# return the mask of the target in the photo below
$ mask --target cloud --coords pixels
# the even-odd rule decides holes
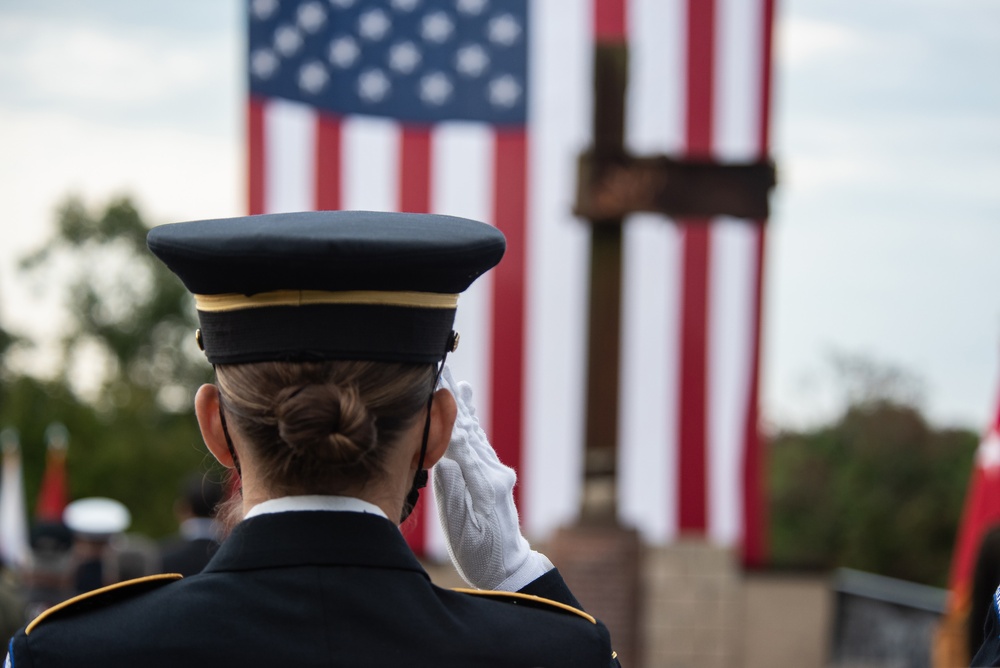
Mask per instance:
[[[124,31],[97,24],[71,24],[54,22],[37,17],[15,17],[6,17],[0,26],[0,63],[0,80],[7,95],[20,102],[70,105],[77,104],[114,106],[118,111],[154,105],[175,96],[178,92],[211,86],[219,67],[205,67],[204,63],[234,62],[235,54],[226,53],[232,42],[203,39],[178,42],[175,35],[147,28]]]
[[[4,251],[0,258],[0,321],[6,326],[34,333],[52,322],[35,320],[31,298],[18,283],[14,267],[15,259],[38,246],[51,232],[57,204],[70,194],[79,194],[90,206],[103,207],[112,197],[130,195],[149,224],[190,219],[231,216],[244,214],[242,172],[242,153],[237,126],[225,135],[213,136],[176,130],[149,130],[93,121],[59,113],[14,112],[0,109],[0,125],[10,139],[0,155],[0,179],[17,197],[11,197],[5,210]]]
[[[835,22],[804,18],[791,15],[780,15],[776,31],[777,41],[777,59],[780,67],[802,67],[820,61],[826,61],[838,59],[846,53],[854,52],[864,47],[864,41],[856,30]]]

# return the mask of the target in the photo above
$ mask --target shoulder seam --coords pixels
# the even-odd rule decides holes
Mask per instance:
[[[556,609],[576,615],[588,621],[593,624],[597,624],[596,618],[579,609],[561,602],[533,595],[515,592],[511,592],[491,590],[483,590],[464,588],[453,588],[452,591],[477,596],[507,600],[516,603],[518,600],[527,601]]]
[[[175,573],[146,576],[117,583],[81,594],[66,600],[47,609],[40,614],[25,627],[25,635],[29,635],[33,629],[48,617],[81,601],[90,599],[105,593],[126,588],[133,585],[158,582],[164,584],[183,578],[182,575]]]

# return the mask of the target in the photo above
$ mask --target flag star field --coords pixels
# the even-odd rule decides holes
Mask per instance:
[[[445,0],[390,0],[382,3],[339,0],[329,2],[279,3],[275,0],[256,0],[249,5],[249,57],[251,94],[305,103],[331,113],[389,117],[404,122],[478,121],[501,126],[521,126],[527,119],[527,1]]]

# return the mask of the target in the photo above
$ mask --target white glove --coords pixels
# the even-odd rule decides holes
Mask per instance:
[[[528,542],[521,534],[513,494],[516,477],[515,471],[501,463],[480,426],[472,402],[472,390],[468,382],[455,383],[446,365],[442,373],[442,385],[454,395],[458,408],[457,417],[447,451],[434,468],[433,485],[440,520],[447,542],[448,551],[454,565],[464,580],[478,589],[517,591],[553,568],[552,563],[543,555],[532,550]]]

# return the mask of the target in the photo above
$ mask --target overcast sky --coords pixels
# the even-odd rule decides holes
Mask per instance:
[[[769,423],[798,424],[828,417],[837,406],[827,361],[832,353],[858,354],[907,369],[923,381],[925,406],[935,422],[982,429],[992,417],[1000,391],[1000,76],[1000,3],[987,0],[779,0],[772,150],[779,167],[766,269],[762,410]],[[0,299],[0,324],[15,331],[52,331],[53,317],[14,270],[15,258],[38,245],[51,229],[55,205],[69,193],[79,193],[92,205],[103,205],[111,195],[130,194],[151,223],[244,213],[243,144],[242,3],[235,0],[174,0],[162,4],[127,0],[0,0]]]

